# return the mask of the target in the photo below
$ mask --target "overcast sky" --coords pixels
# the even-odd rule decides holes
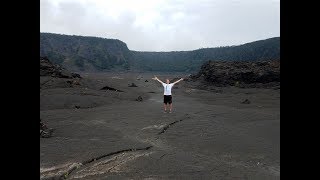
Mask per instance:
[[[47,32],[73,35],[94,36],[114,39],[118,39],[126,43],[130,50],[147,51],[163,51],[192,50],[205,47],[213,47],[231,45],[237,45],[263,39],[280,36],[280,0],[40,0],[40,32]]]

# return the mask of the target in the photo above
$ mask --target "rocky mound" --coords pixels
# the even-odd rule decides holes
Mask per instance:
[[[272,61],[260,61],[256,62],[242,61],[210,61],[203,64],[198,74],[191,76],[191,80],[202,80],[203,83],[207,85],[222,86],[227,86],[250,87],[259,87],[280,86],[280,60],[274,60]]]
[[[51,63],[47,57],[40,57],[40,76],[48,76],[60,78],[81,78],[79,74],[73,73],[70,72],[58,65]]]

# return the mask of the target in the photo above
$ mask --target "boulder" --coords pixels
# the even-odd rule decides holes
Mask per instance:
[[[140,102],[144,100],[143,99],[141,96],[137,96],[139,97],[135,100]]]
[[[127,87],[139,87],[135,84],[133,82],[132,84]]]
[[[245,104],[250,104],[251,103],[250,100],[246,99],[240,103]]]
[[[50,128],[48,128],[42,121],[40,117],[40,137],[43,138],[47,138],[52,137],[52,132],[53,134],[54,129]]]

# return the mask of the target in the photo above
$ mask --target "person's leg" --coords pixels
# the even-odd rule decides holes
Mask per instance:
[[[172,111],[172,96],[169,96],[169,101],[168,101],[170,109],[170,114]]]
[[[169,99],[168,96],[164,95],[164,112],[168,111],[167,110],[168,102]]]

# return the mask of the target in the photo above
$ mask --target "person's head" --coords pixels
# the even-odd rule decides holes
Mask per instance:
[[[170,80],[168,79],[166,79],[166,83],[169,84],[170,84]]]

